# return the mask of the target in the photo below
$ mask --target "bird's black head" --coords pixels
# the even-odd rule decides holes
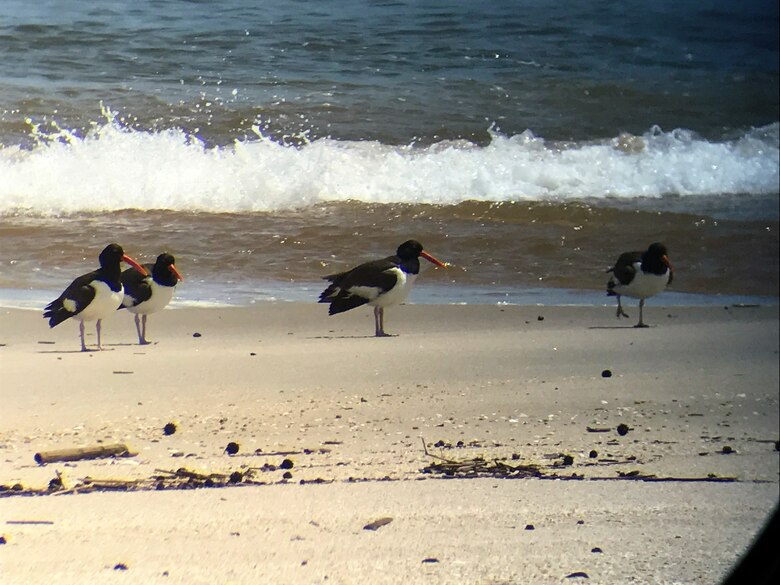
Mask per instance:
[[[156,265],[161,265],[159,266],[167,267],[175,264],[175,259],[173,255],[167,252],[163,252],[157,257],[156,261]]]
[[[408,240],[399,246],[396,253],[398,257],[404,260],[419,258],[423,251],[423,247],[422,244],[415,240]]]
[[[668,256],[668,251],[666,247],[663,243],[657,242],[650,245],[647,250],[642,256],[641,266],[643,271],[661,275],[666,273],[667,269],[673,273],[673,268]]]
[[[176,269],[174,256],[170,253],[164,252],[158,256],[152,270],[152,276],[155,281],[166,286],[175,286],[177,282],[183,279]]]
[[[102,268],[109,268],[111,267],[118,268],[125,255],[122,247],[115,243],[113,243],[106,246],[99,256],[99,263]]]
[[[657,242],[650,245],[646,253],[650,256],[656,258],[660,258],[664,256],[668,256],[668,251],[666,246],[663,243]]]
[[[418,259],[421,257],[441,268],[445,268],[446,264],[437,259],[424,250],[422,244],[415,240],[408,240],[399,246],[396,253],[398,257],[407,265],[412,274],[416,274],[419,269],[419,264]]]

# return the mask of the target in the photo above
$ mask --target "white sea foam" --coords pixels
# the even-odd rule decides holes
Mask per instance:
[[[216,212],[270,211],[306,206],[322,202],[345,201],[453,204],[469,200],[503,201],[654,197],[670,194],[689,196],[729,193],[770,194],[778,192],[778,142],[780,123],[756,129],[730,141],[710,142],[682,129],[665,132],[655,127],[642,136],[620,136],[597,143],[553,144],[528,131],[512,137],[493,132],[490,144],[481,147],[464,141],[442,142],[428,146],[391,146],[369,141],[314,140],[298,146],[278,144],[255,128],[256,138],[220,147],[206,147],[198,138],[177,130],[150,132],[127,128],[110,113],[84,136],[53,126],[45,130],[34,128],[35,146],[27,150],[15,145],[0,146],[0,214],[27,213],[46,215],[125,209],[162,209]]]

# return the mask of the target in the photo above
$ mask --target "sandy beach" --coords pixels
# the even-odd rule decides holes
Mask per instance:
[[[0,309],[0,577],[3,584],[165,583],[196,584],[313,583],[498,584],[597,583],[713,584],[723,579],[778,503],[778,307],[665,308],[661,297],[649,302],[644,315],[651,329],[634,330],[635,303],[626,307],[633,319],[617,322],[613,307],[405,306],[387,310],[386,329],[397,337],[374,339],[372,313],[366,309],[329,318],[321,304],[268,303],[246,308],[168,309],[149,318],[150,346],[137,346],[132,316],[120,313],[103,323],[104,352],[79,353],[77,322],[48,329],[39,311]],[[36,452],[117,444],[127,444],[132,456],[36,464]]]

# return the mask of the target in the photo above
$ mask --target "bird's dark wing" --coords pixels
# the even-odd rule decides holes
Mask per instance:
[[[632,281],[636,273],[634,265],[637,262],[641,262],[642,252],[636,251],[621,254],[613,268],[612,268],[607,272],[612,272],[614,276],[620,284],[627,285]]]
[[[136,306],[150,299],[152,294],[151,281],[151,277],[143,275],[133,268],[130,268],[122,272],[121,279],[124,289],[124,297],[119,309],[123,308]],[[144,265],[150,275],[152,265]]]
[[[398,266],[398,259],[393,256],[387,258],[365,263],[345,272],[325,277],[325,279],[343,289],[347,289],[354,286],[378,288],[382,290],[388,290],[396,284],[397,278],[395,274],[387,271]]]
[[[331,283],[320,295],[319,302],[331,304],[329,313],[333,314],[345,311],[363,305],[377,296],[369,296],[366,289],[375,289],[378,294],[384,293],[394,287],[397,282],[397,275],[390,270],[398,266],[398,259],[392,256],[387,258],[362,264],[348,271],[327,276],[323,278]]]
[[[49,326],[53,327],[84,310],[95,297],[97,291],[89,284],[99,276],[99,271],[94,271],[76,278],[59,297],[47,305],[44,310],[43,317],[49,319]]]

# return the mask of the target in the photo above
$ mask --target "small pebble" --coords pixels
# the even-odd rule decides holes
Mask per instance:
[[[604,378],[608,378],[612,377],[612,371],[608,369],[606,369],[601,372],[601,376]]]
[[[202,334],[198,332],[194,332],[196,333],[193,333],[193,337],[195,338],[199,338],[203,335]]]
[[[225,452],[229,455],[233,455],[237,453],[238,453],[239,449],[240,448],[238,443],[236,442],[229,442],[225,448]]]
[[[734,449],[730,446],[728,445],[724,445],[722,448],[721,452],[724,454],[731,454],[735,453]]]
[[[589,458],[593,459],[598,457],[598,452],[595,450],[591,450],[589,453]]]
[[[124,563],[118,563],[114,566],[114,570],[120,571],[118,570],[124,571],[128,569],[128,566]]]
[[[5,535],[0,535],[0,545],[3,545],[8,543],[8,537]]]
[[[535,528],[533,524],[527,524],[524,529],[530,531],[535,530]]]
[[[174,434],[177,430],[177,425],[172,422],[168,422],[163,428],[163,434],[167,436],[170,435]]]
[[[292,469],[294,465],[291,459],[284,459],[279,466],[280,469]]]
[[[542,321],[544,320],[544,316],[539,315],[537,318],[538,321]]]
[[[427,558],[422,560],[422,563],[438,563],[439,561],[438,559],[434,558]]]
[[[562,461],[565,466],[571,465],[575,462],[573,456],[569,455],[564,455]]]
[[[282,475],[283,479],[287,480],[292,479],[293,476],[291,472],[287,471]]]
[[[616,428],[617,432],[620,436],[624,436],[628,433],[630,429],[629,428],[626,424],[622,423]]]
[[[601,553],[603,552],[601,548],[597,547],[595,547],[591,549],[592,554],[593,553]]]

